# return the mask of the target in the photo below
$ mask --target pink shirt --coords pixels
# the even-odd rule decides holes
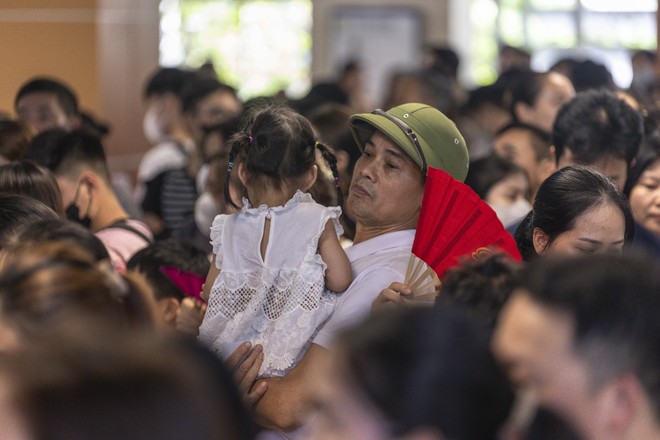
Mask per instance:
[[[109,227],[94,233],[104,244],[110,255],[111,261],[114,268],[118,273],[126,273],[126,263],[136,252],[148,246],[151,243],[130,230],[119,227]],[[153,241],[153,235],[147,226],[140,221],[132,219],[128,219],[125,223]]]

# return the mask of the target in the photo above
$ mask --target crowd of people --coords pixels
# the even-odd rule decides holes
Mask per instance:
[[[458,81],[459,56],[449,48],[427,48],[421,69],[394,72],[380,108],[369,108],[360,90],[361,65],[348,62],[337,81],[316,84],[305,98],[290,101],[283,94],[242,102],[236,90],[208,72],[159,67],[144,85],[144,134],[151,146],[136,166],[136,185],[128,186],[109,168],[103,138],[113,127],[94,121],[79,108],[75,91],[62,78],[29,77],[16,93],[13,118],[0,119],[0,438],[11,439],[263,439],[660,440],[660,141],[660,108],[654,101],[656,82],[640,75],[627,91],[616,87],[605,67],[592,61],[561,59],[547,73],[530,70],[528,53],[511,47],[502,49],[501,74],[495,83],[466,92]],[[522,263],[494,249],[461,257],[458,264],[435,280],[433,301],[419,301],[407,273],[430,167],[472,188],[516,241]]]

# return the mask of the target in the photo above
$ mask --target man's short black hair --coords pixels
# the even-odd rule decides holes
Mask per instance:
[[[81,166],[94,172],[110,183],[110,174],[107,165],[106,157],[102,143],[99,137],[85,130],[79,129],[66,134],[58,139],[50,146],[50,150],[43,152],[45,159],[45,166],[49,169],[56,175],[65,175],[70,173]]]
[[[616,376],[631,373],[639,380],[649,399],[656,421],[660,421],[660,376],[657,371],[660,363],[660,267],[656,261],[640,257],[605,255],[593,255],[584,257],[556,260],[550,257],[539,259],[527,267],[522,278],[522,286],[534,301],[545,307],[568,314],[573,322],[573,346],[577,354],[586,361],[590,369],[589,375],[597,387]]]
[[[544,130],[536,126],[520,122],[513,122],[501,128],[497,131],[496,136],[497,137],[509,131],[517,129],[525,131],[529,133],[531,137],[531,144],[534,150],[535,158],[537,162],[551,157],[550,150],[552,143],[552,139],[550,134]]]
[[[56,79],[45,77],[38,77],[30,80],[21,86],[17,93],[14,103],[14,107],[17,108],[19,100],[27,95],[35,93],[50,93],[55,95],[58,102],[67,116],[74,116],[79,113],[77,97],[71,88]]]
[[[182,91],[182,111],[185,113],[194,113],[197,109],[198,104],[204,99],[210,95],[219,91],[227,93],[237,100],[239,100],[236,89],[213,78],[198,78],[189,82]]]
[[[626,161],[629,166],[639,150],[643,137],[643,128],[642,117],[638,112],[612,93],[600,90],[580,93],[559,109],[553,128],[552,138],[558,163],[567,148],[571,150],[574,160],[582,164],[591,164],[607,157],[615,157]]]
[[[157,300],[172,297],[179,300],[183,300],[184,294],[166,275],[160,268],[165,267],[170,267],[205,278],[209,270],[210,262],[205,252],[186,241],[173,239],[168,239],[155,242],[134,254],[127,263],[127,269],[143,273],[151,287]]]
[[[148,98],[162,95],[166,93],[172,93],[181,99],[183,91],[190,82],[194,80],[195,74],[192,72],[176,68],[161,68],[153,74],[147,83],[144,92],[144,97]]]

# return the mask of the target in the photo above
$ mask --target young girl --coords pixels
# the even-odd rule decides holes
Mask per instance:
[[[264,346],[264,360],[260,376],[282,376],[297,363],[317,329],[332,312],[337,292],[345,291],[352,279],[350,264],[338,240],[343,230],[339,224],[340,208],[319,206],[307,192],[317,178],[315,159],[317,148],[337,178],[336,160],[327,147],[315,141],[311,126],[306,119],[288,108],[269,106],[254,109],[248,114],[242,131],[232,137],[228,172],[238,163],[235,171],[248,192],[241,211],[231,215],[220,215],[215,218],[211,231],[214,258],[204,288],[204,295],[208,300],[208,307],[200,328],[199,338],[222,356],[226,357],[245,341]],[[234,205],[229,194],[229,172],[225,180],[225,198]]]

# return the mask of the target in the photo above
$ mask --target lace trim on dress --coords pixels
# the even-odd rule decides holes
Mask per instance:
[[[268,347],[260,374],[280,376],[292,367],[309,340],[310,334],[309,330],[317,328],[325,321],[332,311],[336,298],[335,294],[324,291],[323,277],[319,273],[322,268],[305,266],[305,271],[316,271],[316,276],[310,277],[298,271],[265,271],[261,274],[247,273],[226,273],[212,289],[204,323],[200,329],[200,336],[207,335],[204,339],[213,350],[226,357],[234,347],[235,341],[243,341],[256,335],[253,344],[261,344]],[[311,283],[304,280],[308,278],[317,280]]]
[[[243,207],[240,212],[250,214],[259,214],[269,212],[267,211],[274,212],[282,211],[301,203],[316,203],[311,195],[298,189],[291,198],[284,205],[271,207],[265,204],[255,207],[252,206],[247,198],[243,197]]]

